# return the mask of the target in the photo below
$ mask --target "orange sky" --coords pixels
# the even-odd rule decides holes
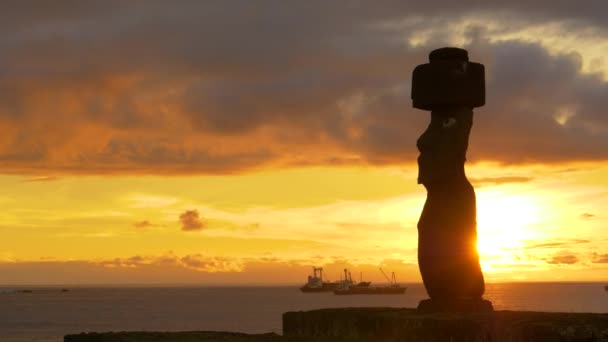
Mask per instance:
[[[429,114],[412,108],[409,96],[411,69],[427,60],[428,51],[445,45],[468,48],[471,59],[486,65],[487,105],[476,110],[466,170],[477,191],[480,259],[488,281],[603,281],[608,279],[608,218],[604,213],[608,203],[608,65],[603,54],[608,47],[608,25],[602,16],[608,8],[602,1],[574,9],[562,2],[546,1],[471,6],[436,0],[383,8],[355,2],[344,5],[311,2],[290,6],[270,2],[244,5],[193,2],[177,7],[165,2],[145,2],[40,6],[33,10],[15,3],[0,25],[0,184],[0,283],[300,283],[315,265],[325,266],[327,275],[335,280],[345,266],[373,281],[384,280],[377,266],[396,272],[399,281],[420,282],[416,261],[416,223],[425,198],[424,188],[416,184],[416,139],[428,125]]]
[[[4,194],[0,199],[4,209],[0,217],[4,237],[0,243],[0,273],[6,283],[72,282],[81,283],[127,282],[132,283],[254,283],[299,282],[309,273],[311,265],[325,265],[328,275],[336,279],[344,265],[372,280],[380,281],[384,278],[376,268],[380,265],[396,272],[402,281],[420,281],[416,261],[416,224],[425,196],[423,188],[415,185],[415,167],[385,167],[303,168],[221,176],[112,176],[67,176],[54,179],[27,178],[16,176],[0,176]],[[602,228],[608,221],[602,210],[608,202],[608,164],[592,165],[503,167],[487,164],[470,165],[469,172],[477,189],[478,203],[479,247],[483,267],[488,281],[553,280],[576,281],[599,281],[608,277],[608,234]]]

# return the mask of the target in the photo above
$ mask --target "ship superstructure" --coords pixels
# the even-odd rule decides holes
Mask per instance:
[[[334,294],[339,295],[371,294],[404,294],[407,288],[402,286],[397,283],[396,278],[394,272],[392,274],[392,278],[388,277],[380,267],[380,270],[389,282],[390,286],[370,286],[371,282],[361,282],[357,284],[353,284],[352,277],[349,278],[351,283],[344,283],[333,291]],[[345,269],[345,276],[347,275],[347,271]]]
[[[326,281],[324,281],[323,276],[323,267],[313,267],[313,274],[308,276],[307,283],[300,287],[301,291],[306,293],[313,292],[330,292],[338,287],[338,283]]]

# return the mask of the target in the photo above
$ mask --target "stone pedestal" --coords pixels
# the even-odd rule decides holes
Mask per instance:
[[[399,308],[337,308],[298,312],[288,312],[283,315],[283,337],[288,340],[309,339],[314,340],[384,342],[400,341],[417,342],[541,342],[608,341],[608,314],[498,311],[482,313],[444,313],[422,314],[415,309]]]
[[[464,299],[444,300],[430,299],[420,301],[417,309],[418,313],[488,313],[493,311],[493,307],[491,301],[480,299],[477,300],[473,299],[470,300]]]

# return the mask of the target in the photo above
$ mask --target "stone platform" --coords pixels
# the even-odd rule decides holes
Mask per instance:
[[[499,311],[473,314],[452,314],[444,313],[422,314],[413,309],[399,308],[343,308],[339,309],[326,309],[303,312],[288,312],[283,315],[283,335],[272,334],[248,334],[229,332],[192,331],[188,332],[125,332],[85,333],[65,336],[64,342],[161,342],[177,341],[184,342],[386,342],[555,342],[608,342],[608,313],[601,314],[585,313],[562,313]]]
[[[343,309],[325,309],[303,312],[288,312],[283,315],[283,337],[312,337],[325,338],[332,337],[337,340],[352,339],[374,342],[404,341],[419,342],[483,342],[487,341],[496,342],[593,341],[608,342],[608,314],[499,311],[487,313],[463,314],[436,313],[432,314],[422,314],[413,309],[387,308],[347,308]]]
[[[416,310],[420,313],[457,313],[461,312],[470,313],[488,313],[493,312],[493,306],[490,301],[481,299],[473,300],[453,300],[443,301],[427,299],[420,302]]]

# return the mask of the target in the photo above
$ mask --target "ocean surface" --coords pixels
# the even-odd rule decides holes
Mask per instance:
[[[281,316],[282,312],[334,307],[372,306],[383,307],[415,307],[426,295],[422,284],[403,284],[409,287],[404,295],[386,295],[336,296],[330,293],[312,294],[301,293],[296,286],[288,287],[131,287],[67,287],[70,291],[62,292],[62,287],[0,287],[0,341],[6,342],[23,341],[61,341],[65,334],[84,332],[131,331],[172,331],[201,330],[234,331],[251,333],[268,332],[281,333]],[[496,310],[512,310],[608,313],[608,294],[601,283],[502,283],[487,285],[485,298],[491,300]],[[30,294],[15,290],[32,290]]]

